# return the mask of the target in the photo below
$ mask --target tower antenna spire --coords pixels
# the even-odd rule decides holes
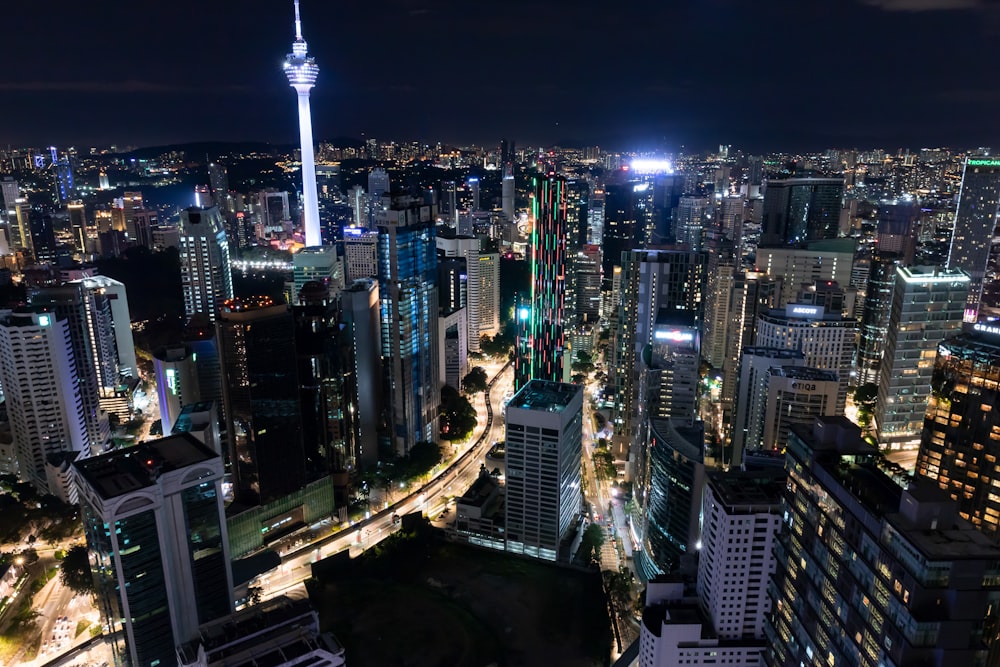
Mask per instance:
[[[300,41],[303,40],[301,25],[300,11],[299,0],[294,0],[295,24],[296,36],[296,40]]]

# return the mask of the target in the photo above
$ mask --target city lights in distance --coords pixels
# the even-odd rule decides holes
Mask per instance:
[[[672,163],[668,160],[663,159],[641,158],[632,159],[630,166],[632,171],[639,173],[673,173],[673,168]]]

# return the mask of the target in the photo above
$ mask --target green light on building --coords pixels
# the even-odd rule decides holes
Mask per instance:
[[[979,167],[977,166],[992,167],[1000,167],[1000,158],[970,158],[967,163],[970,166]]]

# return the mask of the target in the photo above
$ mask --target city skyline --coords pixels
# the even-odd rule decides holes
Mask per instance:
[[[315,134],[318,138],[388,136],[473,144],[511,135],[521,143],[631,145],[644,144],[676,150],[728,143],[756,150],[779,141],[794,150],[832,145],[988,145],[996,140],[988,115],[1000,91],[989,75],[997,54],[990,38],[1000,27],[1000,11],[976,0],[824,0],[807,4],[779,0],[763,5],[724,0],[688,6],[677,1],[628,3],[609,16],[594,2],[507,3],[487,13],[482,7],[438,0],[416,7],[398,1],[344,6],[305,1],[312,37],[310,48],[323,72],[313,96]],[[179,3],[133,7],[126,13],[94,13],[60,1],[55,8],[21,3],[10,8],[11,25],[44,27],[46,48],[39,49],[36,30],[15,30],[0,50],[20,64],[0,77],[10,116],[0,143],[26,145],[113,143],[151,145],[211,139],[295,143],[296,120],[278,64],[289,40],[290,3],[251,0],[238,12],[183,0]],[[144,27],[156,25],[158,35],[206,34],[191,48],[160,47]],[[558,52],[562,64],[559,77],[533,76],[536,62]],[[447,36],[448,51],[430,36],[426,45],[414,42],[414,34]],[[197,26],[227,26],[220,33],[206,33]],[[400,103],[422,112],[398,114]],[[114,36],[109,50],[96,35]],[[512,115],[511,105],[536,110]]]

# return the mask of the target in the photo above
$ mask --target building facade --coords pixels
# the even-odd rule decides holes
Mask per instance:
[[[570,535],[581,508],[580,476],[582,449],[583,389],[579,386],[533,379],[517,392],[506,408],[506,491],[505,524],[507,551],[552,561],[568,559],[568,545],[564,543]]]
[[[182,211],[179,229],[180,236],[181,274],[186,316],[190,317],[197,313],[204,313],[214,322],[223,303],[234,297],[230,265],[229,247],[223,219],[217,207],[205,209],[191,208]]]
[[[221,487],[224,471],[221,457],[187,433],[144,443],[75,463],[85,533],[95,582],[97,602],[108,631],[116,665],[177,665],[176,647],[197,637],[199,625],[233,612],[233,582]]]

